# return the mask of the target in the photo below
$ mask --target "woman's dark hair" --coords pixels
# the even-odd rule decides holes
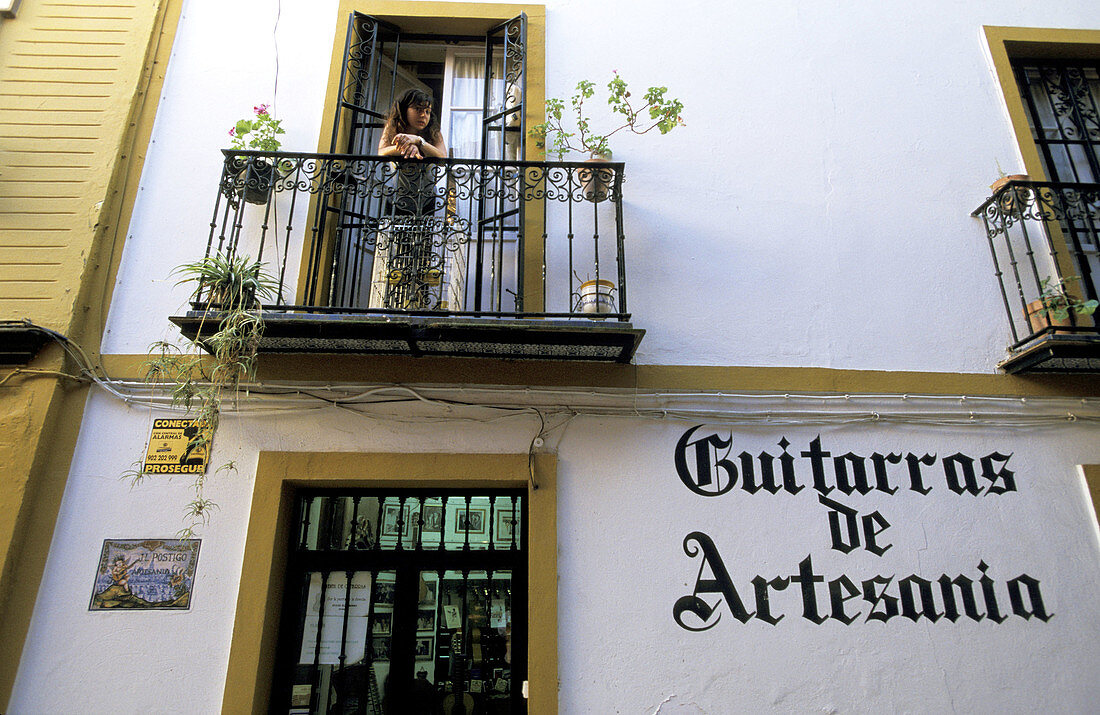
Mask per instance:
[[[386,116],[386,126],[394,128],[394,133],[409,133],[418,134],[431,143],[435,142],[440,133],[438,118],[436,112],[431,113],[429,123],[422,132],[411,132],[406,122],[406,111],[409,107],[434,106],[433,98],[431,94],[415,88],[410,88],[400,95],[391,107]]]

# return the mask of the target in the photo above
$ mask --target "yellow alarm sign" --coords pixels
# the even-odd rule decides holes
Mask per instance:
[[[143,473],[152,474],[180,474],[185,473],[200,474],[205,472],[208,462],[210,439],[212,435],[207,427],[200,428],[198,419],[154,419],[143,469]],[[205,445],[189,449],[193,438],[198,435],[200,429],[205,429],[208,439]]]

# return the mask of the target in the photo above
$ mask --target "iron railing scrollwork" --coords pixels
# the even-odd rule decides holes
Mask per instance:
[[[590,318],[628,321],[622,206],[623,163],[544,162],[466,159],[397,160],[374,155],[227,151],[205,255],[259,257],[278,282],[278,298],[267,310],[379,314],[397,313],[504,318]],[[530,275],[535,260],[524,252],[537,249],[537,275]],[[203,305],[207,295],[198,293],[195,306]]]
[[[1093,318],[1070,312],[1066,319],[1054,319],[1043,308],[1042,293],[1064,285],[1071,297],[1081,301],[1096,300],[1100,291],[1100,184],[1026,181],[1011,181],[980,205],[971,215],[983,221],[1012,335],[1011,349],[1018,349],[1040,336],[1052,334],[1096,335],[1097,327]]]

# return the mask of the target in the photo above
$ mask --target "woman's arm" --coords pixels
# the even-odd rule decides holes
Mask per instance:
[[[396,141],[397,137],[405,135],[395,135],[393,128],[389,126],[386,126],[379,141],[377,150],[379,155],[387,156],[404,155],[404,150]]]
[[[419,135],[402,133],[389,137],[384,133],[379,143],[379,154],[386,156],[400,155],[406,158],[417,159],[427,157],[446,158],[447,153],[441,133],[437,133],[435,142],[430,142]]]
[[[419,148],[423,155],[438,158],[446,158],[448,154],[443,139],[442,133],[437,131],[434,143],[419,137],[420,141]]]

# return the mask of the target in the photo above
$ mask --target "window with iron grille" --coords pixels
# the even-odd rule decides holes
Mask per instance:
[[[1037,217],[1057,219],[1080,282],[1078,288],[1085,298],[1093,299],[1100,295],[1100,226],[1097,222],[1096,190],[1100,180],[1100,63],[1095,61],[1018,59],[1013,60],[1013,68],[1030,126],[1032,137],[1038,149],[1048,179],[1058,185],[1089,184],[1093,186],[1066,186],[1039,192],[1036,210]],[[1058,198],[1047,205],[1042,201],[1044,196]]]
[[[299,714],[462,713],[526,713],[521,684],[527,679],[527,501],[522,490],[364,490],[302,491],[297,496],[288,563],[271,711]]]
[[[1016,60],[1013,64],[1016,77],[1028,115],[1034,141],[1039,149],[1047,175],[1051,181],[1095,183],[1100,181],[1100,62]]]

